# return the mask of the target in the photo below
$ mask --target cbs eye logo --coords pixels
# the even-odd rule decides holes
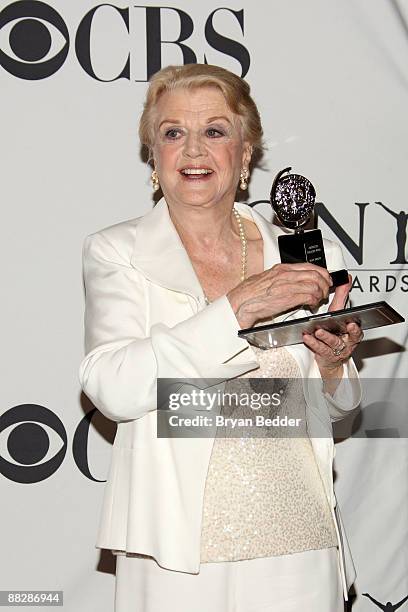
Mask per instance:
[[[68,446],[67,435],[64,425],[56,414],[50,410],[42,406],[34,404],[23,404],[10,409],[0,416],[0,474],[12,481],[24,484],[30,484],[39,482],[48,478],[56,472],[64,460]],[[79,470],[89,479],[95,482],[106,482],[92,476],[88,462],[88,435],[92,417],[98,410],[92,409],[81,420],[75,431],[72,446],[73,458]]]
[[[0,14],[0,65],[11,74],[19,78],[32,80],[43,79],[52,75],[62,66],[67,56],[69,48],[69,34],[66,24],[58,13],[48,5],[36,0],[21,0],[6,7]],[[3,47],[8,47],[8,53],[3,51]]]

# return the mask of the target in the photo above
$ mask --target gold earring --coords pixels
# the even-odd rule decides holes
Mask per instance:
[[[159,190],[160,189],[159,178],[156,170],[153,170],[152,175],[151,173],[151,178],[153,190],[155,192]]]
[[[248,186],[249,171],[245,168],[243,168],[240,174],[240,187],[242,190],[246,190]]]

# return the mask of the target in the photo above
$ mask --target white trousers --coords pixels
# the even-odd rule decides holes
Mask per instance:
[[[149,558],[117,556],[115,596],[115,612],[344,612],[343,594],[338,562],[338,547],[331,547],[286,555],[240,561],[202,564],[199,574],[190,574],[161,568],[154,560]]]

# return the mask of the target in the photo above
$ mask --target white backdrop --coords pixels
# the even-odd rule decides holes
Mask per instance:
[[[114,559],[93,547],[115,425],[94,412],[91,425],[84,415],[94,408],[80,392],[77,371],[83,356],[83,290],[81,272],[81,249],[85,235],[119,221],[141,215],[153,206],[148,167],[142,161],[136,132],[149,69],[162,65],[183,62],[181,46],[167,43],[154,47],[155,36],[167,41],[177,40],[182,25],[186,56],[223,66],[239,74],[249,59],[248,79],[262,116],[268,149],[263,168],[253,171],[248,202],[267,199],[274,174],[288,164],[311,179],[324,206],[319,224],[325,236],[341,241],[340,228],[347,234],[343,253],[356,280],[351,299],[356,304],[385,299],[407,317],[406,174],[408,155],[408,0],[285,0],[198,3],[179,0],[170,7],[146,0],[139,8],[123,1],[98,7],[95,1],[4,2],[0,1],[0,97],[2,225],[2,401],[0,431],[2,589],[63,589],[65,610],[87,612],[113,609]],[[361,593],[368,592],[379,601],[396,603],[408,594],[408,440],[353,438],[337,443],[336,486],[358,573],[353,612],[379,609]],[[362,377],[407,377],[406,324],[367,333],[358,357]],[[376,201],[401,214],[397,245],[397,219]],[[256,208],[270,219],[270,208],[263,203]],[[358,214],[364,208],[363,224]]]

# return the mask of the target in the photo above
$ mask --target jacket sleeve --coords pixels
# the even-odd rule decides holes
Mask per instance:
[[[236,336],[240,327],[227,297],[222,296],[196,314],[171,327],[159,322],[149,327],[145,280],[116,249],[104,234],[97,232],[86,237],[83,246],[83,271],[85,287],[85,357],[79,367],[79,378],[82,389],[98,409],[108,418],[114,421],[134,420],[157,408],[157,377],[205,378],[210,370],[213,377],[228,378],[238,374],[237,365],[227,364],[230,359],[248,347],[247,341]]]
[[[351,356],[348,361],[343,364],[343,376],[333,396],[328,393],[324,393],[330,417],[333,422],[343,419],[359,407],[362,399],[362,389],[361,384],[356,366]],[[332,241],[328,241],[330,248],[330,253],[327,253],[329,262],[328,263],[329,271],[333,271],[341,269],[347,269],[340,245]],[[320,371],[314,358],[308,377],[313,378],[321,377]],[[328,304],[318,309],[318,312],[326,312],[335,294],[332,292]],[[350,307],[349,299],[345,307]]]

